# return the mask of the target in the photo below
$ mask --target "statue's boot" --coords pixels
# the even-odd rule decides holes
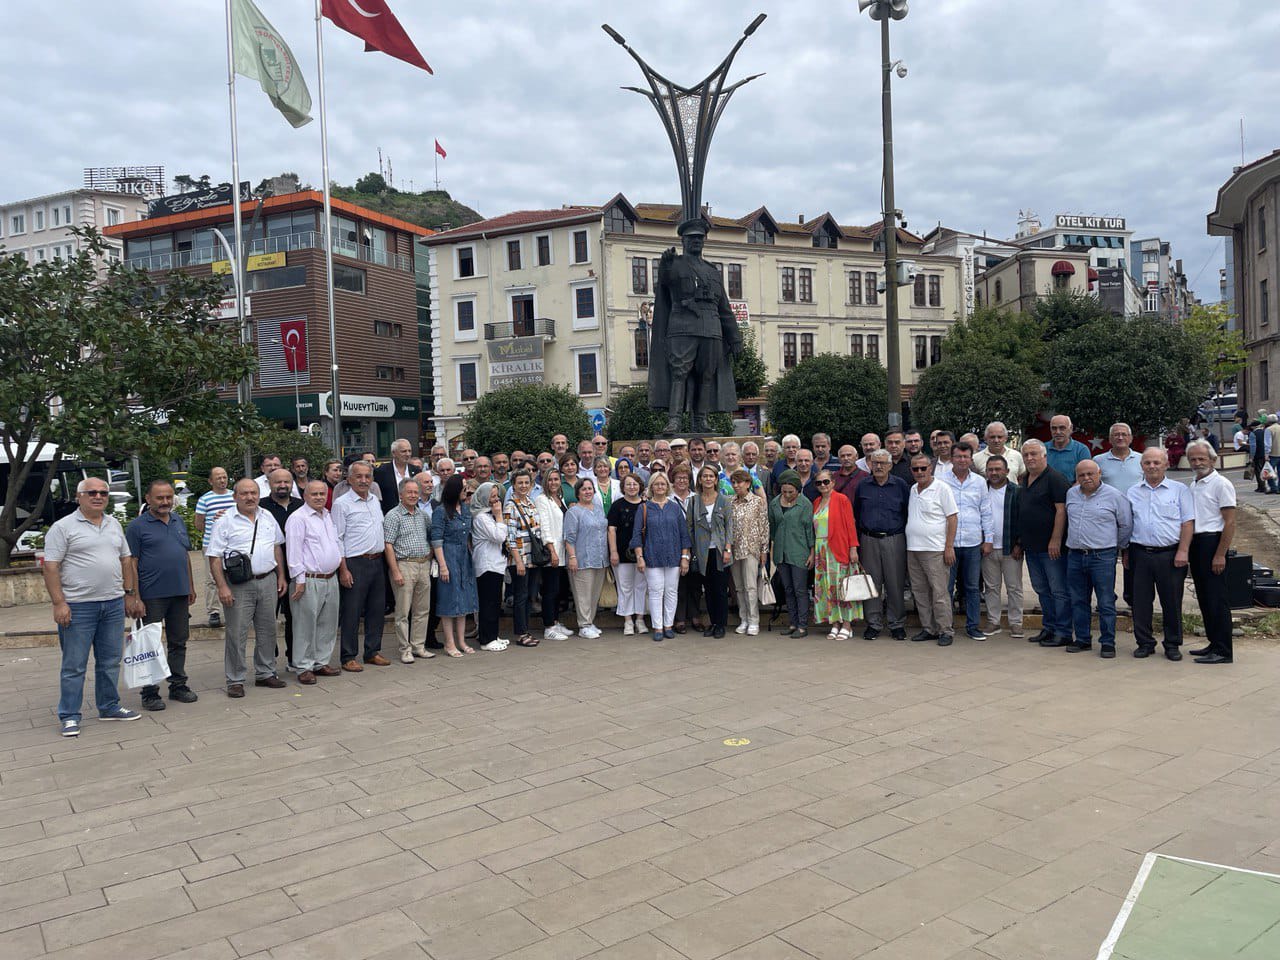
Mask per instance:
[[[672,437],[680,432],[682,417],[685,407],[686,385],[684,381],[676,380],[671,385],[669,410],[669,418],[664,430],[664,435]]]
[[[691,432],[694,434],[704,434],[709,432],[708,415],[704,413],[694,413],[691,418]]]
[[[662,435],[669,438],[675,436],[679,433],[681,420],[679,414],[671,415],[662,431]]]

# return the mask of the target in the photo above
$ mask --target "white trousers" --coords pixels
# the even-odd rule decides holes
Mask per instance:
[[[616,611],[619,616],[643,615],[645,611],[646,589],[646,576],[638,573],[636,563],[621,563],[613,567],[618,598]]]
[[[651,567],[647,566],[645,570],[651,625],[654,630],[670,628],[674,625],[679,591],[680,567]]]

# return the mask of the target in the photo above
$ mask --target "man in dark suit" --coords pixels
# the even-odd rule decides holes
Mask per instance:
[[[399,503],[399,485],[402,480],[420,472],[410,464],[412,448],[409,440],[401,438],[394,441],[391,446],[391,462],[378,466],[374,473],[374,481],[381,490],[381,499],[382,511],[384,516]]]

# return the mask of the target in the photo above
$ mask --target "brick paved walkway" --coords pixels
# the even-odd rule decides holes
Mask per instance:
[[[967,960],[1093,957],[1148,850],[1280,873],[1280,650],[1269,643],[1241,643],[1234,667],[1214,668],[1127,657],[1108,662],[1000,638],[946,648],[906,643],[681,638],[660,646],[617,636],[375,670],[279,691],[250,688],[244,701],[220,695],[221,646],[198,642],[189,660],[201,702],[119,725],[87,720],[79,742],[58,738],[51,706],[56,694],[56,650],[4,651],[0,676],[0,957],[334,960],[600,958]]]

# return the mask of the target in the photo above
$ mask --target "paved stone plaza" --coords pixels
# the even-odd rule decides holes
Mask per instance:
[[[56,649],[6,650],[0,692],[0,953],[2,958],[334,958],[657,958],[827,958],[1017,960],[1095,956],[1149,850],[1280,873],[1280,652],[1269,642],[1243,641],[1228,668],[1129,658],[1127,636],[1115,661],[1042,649],[1004,636],[945,649],[917,643],[685,637],[660,645],[611,633],[604,638],[383,668],[278,691],[251,687],[240,702],[221,694],[221,644],[196,642],[189,662],[200,702],[124,724],[95,722],[90,699],[80,740],[59,739],[53,714],[58,657]]]

